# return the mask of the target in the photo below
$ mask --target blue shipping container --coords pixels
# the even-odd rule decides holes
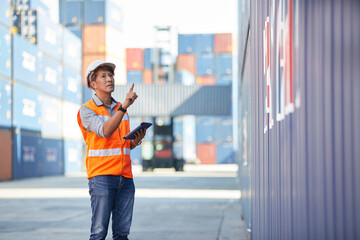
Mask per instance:
[[[65,66],[63,73],[64,79],[63,86],[64,92],[63,96],[66,100],[79,104],[81,104],[82,98],[82,89],[81,74],[77,73],[70,69],[66,67]]]
[[[220,75],[222,76],[217,76],[216,79],[216,85],[232,85],[233,78],[232,75]]]
[[[59,24],[53,23],[50,19],[45,16],[41,14],[38,14],[37,18],[37,43],[40,49],[46,54],[59,61],[61,61],[62,49],[62,28]]]
[[[216,75],[231,75],[232,73],[232,55],[230,54],[220,54],[215,56],[215,60],[216,64],[215,67],[216,71]]]
[[[213,117],[197,117],[196,120],[196,142],[199,143],[211,143],[215,141],[215,122]]]
[[[11,127],[12,109],[12,87],[10,81],[0,79],[0,126],[3,127]]]
[[[0,24],[3,24],[7,27],[11,26],[10,25],[10,20],[11,8],[10,10],[11,5],[10,0],[2,0],[4,1],[0,1]]]
[[[41,172],[40,168],[41,166],[41,137],[35,133],[25,133],[21,131],[15,133],[13,137],[13,178],[16,179],[30,177],[35,177],[40,176]]]
[[[81,172],[82,170],[82,145],[81,141],[68,140],[64,140],[64,172],[65,174],[70,173]]]
[[[134,70],[132,71],[127,71],[127,83],[131,84],[133,83],[137,84],[141,84],[142,82],[142,73],[143,72]]]
[[[142,163],[142,147],[140,146],[138,146],[133,149],[132,149],[130,153],[132,165],[141,165]]]
[[[197,55],[196,58],[196,72],[198,76],[209,76],[214,74],[215,73],[214,68],[214,59],[213,54],[203,54],[201,55]]]
[[[232,144],[226,143],[222,143],[224,144],[218,144],[217,147],[217,153],[216,151],[217,157],[217,163],[220,164],[228,164],[235,163],[235,154],[234,149]]]
[[[42,0],[11,0],[13,1],[12,5],[13,5],[15,11],[19,11],[26,10],[24,11],[31,10],[36,10],[49,17],[50,15],[50,10],[46,2]]]
[[[0,26],[0,75],[5,75],[3,76],[10,77],[11,75],[11,39],[10,32],[6,29]]]
[[[219,142],[232,142],[233,138],[233,121],[232,117],[222,117],[216,119],[215,136],[216,141]]]
[[[67,25],[71,25],[82,24],[83,22],[83,6],[84,0],[60,0],[59,9],[59,19],[60,23]]]
[[[181,84],[189,86],[190,85],[195,85],[196,79],[195,81],[195,76],[189,72],[185,70],[181,70],[181,71],[176,72],[176,82]]]
[[[40,65],[38,56],[40,55],[40,52],[36,45],[32,44],[18,35],[13,35],[13,63],[14,61],[13,70],[13,77],[15,81],[22,82],[30,85],[36,87],[41,87],[39,79],[39,67]]]
[[[174,118],[173,121],[173,135],[175,139],[175,141],[182,141],[183,135],[183,125],[182,118]]]
[[[41,141],[41,155],[40,160],[41,164],[40,173],[43,176],[55,175],[59,175],[64,173],[64,162],[63,145],[63,141],[59,139],[54,139],[42,138]]]
[[[17,33],[32,43],[37,43],[37,11],[33,10],[21,10],[14,12],[14,13],[12,17],[12,31],[13,33]]]
[[[82,101],[83,103],[87,102],[92,99],[92,97],[95,93],[95,91],[91,89],[90,89],[85,85],[82,84],[83,96],[82,94],[83,98]]]
[[[62,134],[62,110],[61,112],[62,105],[61,100],[47,95],[43,95],[41,98],[41,129],[42,137],[61,138]]]
[[[40,122],[41,118],[41,93],[37,90],[25,86],[17,83],[14,84],[13,97],[14,110],[13,115],[13,126],[16,128],[31,130],[36,131],[41,131],[41,126]]]
[[[63,28],[63,53],[62,60],[64,65],[69,67],[80,73],[82,69],[82,44],[81,39],[67,28]]]
[[[179,54],[190,53],[195,53],[195,41],[196,35],[192,34],[179,34],[178,37],[178,52]]]
[[[81,25],[76,25],[72,26],[68,25],[67,27],[66,25],[66,29],[68,29],[70,31],[79,38],[82,39],[82,29]]]
[[[113,0],[85,0],[84,3],[84,25],[99,24],[104,24],[109,25],[115,28],[120,31],[123,31],[123,14],[121,6],[119,5],[119,1]]]
[[[196,41],[195,46],[195,52],[198,53],[202,54],[205,53],[213,53],[214,49],[214,35],[212,34],[197,34],[195,38]]]
[[[148,48],[144,49],[144,69],[152,69],[153,62],[153,58],[154,50],[151,48]]]
[[[183,143],[181,142],[174,142],[173,145],[173,153],[175,158],[178,159],[183,159]]]
[[[39,67],[40,71],[39,73],[39,77],[41,84],[41,89],[45,92],[53,96],[60,97],[62,96],[63,87],[62,78],[62,72],[63,70],[61,65],[59,62],[52,59],[44,55],[39,57],[39,63],[40,61]]]

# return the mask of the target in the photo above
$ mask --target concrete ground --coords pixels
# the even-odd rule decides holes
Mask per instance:
[[[237,170],[236,165],[221,165],[201,166],[185,165],[185,172],[176,172],[171,169],[157,169],[153,172],[142,172],[140,168],[135,166],[133,170],[136,189],[136,196],[133,222],[129,239],[134,240],[181,240],[185,239],[204,240],[247,240],[246,225],[241,219],[240,193],[237,178]],[[60,176],[36,178],[4,182],[0,182],[0,239],[22,240],[26,239],[33,240],[73,240],[88,239],[90,226],[91,210],[86,177],[84,173],[67,176]],[[111,239],[111,227],[106,239]]]

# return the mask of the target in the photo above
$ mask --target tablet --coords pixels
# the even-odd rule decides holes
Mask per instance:
[[[128,134],[123,138],[126,139],[135,139],[135,133],[142,129],[146,129],[150,127],[152,124],[153,123],[146,122],[142,122],[141,124]]]

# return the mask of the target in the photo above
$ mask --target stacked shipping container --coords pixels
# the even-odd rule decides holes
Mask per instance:
[[[196,84],[203,85],[232,85],[232,34],[228,33],[222,34],[178,34],[178,44],[177,69],[178,72],[186,71],[195,76]],[[176,82],[182,83],[187,80],[182,79],[180,74]]]
[[[1,179],[6,179],[48,175],[64,173],[64,167],[67,163],[67,158],[64,162],[64,144],[67,140],[64,136],[63,130],[68,128],[64,122],[64,103],[68,101],[74,103],[78,110],[81,97],[81,41],[71,33],[49,19],[49,8],[41,1],[13,1],[12,9],[9,1],[1,1],[0,24],[0,113],[1,117],[0,124],[1,137],[5,140],[1,164]],[[80,142],[80,130],[72,128],[71,137],[76,143]],[[81,156],[74,161],[81,161]],[[76,171],[82,170],[80,166]],[[76,116],[77,109],[73,114]]]

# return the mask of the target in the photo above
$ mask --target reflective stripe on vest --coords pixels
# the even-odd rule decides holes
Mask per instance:
[[[121,155],[121,148],[117,148],[113,149],[96,149],[94,150],[90,149],[88,155],[90,157],[103,157],[108,156]],[[124,148],[124,155],[130,155],[130,148]]]

